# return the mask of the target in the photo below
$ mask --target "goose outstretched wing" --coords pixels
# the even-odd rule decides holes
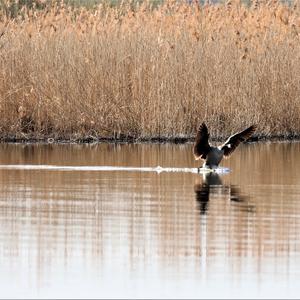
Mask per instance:
[[[230,155],[237,147],[240,143],[245,141],[253,134],[256,129],[256,127],[257,126],[253,125],[251,126],[243,131],[242,131],[230,136],[223,145],[222,144],[219,148],[224,151],[224,156],[230,156]]]
[[[197,133],[194,146],[194,155],[196,160],[202,159],[206,159],[206,157],[211,148],[208,141],[209,135],[207,127],[205,124],[206,123],[202,123],[199,128],[197,132]]]

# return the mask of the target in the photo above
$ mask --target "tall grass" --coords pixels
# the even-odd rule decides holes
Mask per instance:
[[[51,138],[58,139],[107,138],[161,138],[190,137],[194,135],[199,122],[206,121],[213,137],[221,137],[252,123],[258,124],[258,135],[300,136],[300,7],[296,2],[289,7],[272,0],[268,2],[256,1],[249,8],[236,1],[231,0],[224,4],[207,4],[167,2],[154,8],[147,2],[135,6],[124,2],[115,8],[103,3],[93,9],[70,7],[58,2],[47,4],[42,9],[23,7],[13,17],[7,13],[7,9],[0,10],[0,134],[2,138]]]

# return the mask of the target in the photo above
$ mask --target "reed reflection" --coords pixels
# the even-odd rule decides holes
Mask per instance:
[[[229,283],[249,275],[256,282],[260,283],[263,276],[270,280],[283,278],[283,283],[293,275],[299,283],[300,245],[299,231],[300,225],[300,183],[299,179],[300,161],[299,156],[300,144],[294,144],[290,147],[284,144],[258,145],[254,149],[240,148],[231,161],[225,161],[232,171],[228,176],[209,173],[203,176],[192,173],[118,172],[23,170],[0,170],[0,249],[2,284],[10,291],[15,291],[11,283],[17,274],[23,274],[17,286],[32,286],[41,291],[49,285],[54,292],[57,286],[76,280],[75,286],[84,291],[83,284],[93,288],[97,297],[106,289],[111,294],[111,281],[120,282],[122,295],[129,296],[133,286],[139,286],[148,293],[154,289],[136,278],[149,278],[155,274],[158,283],[165,284],[167,279],[178,285],[193,281],[199,290],[199,298],[210,283],[215,286],[216,274]],[[80,145],[0,145],[0,164],[39,164],[65,166],[165,166],[184,167],[194,165],[190,159],[191,147],[186,145],[120,145],[103,144],[94,146]],[[287,168],[282,165],[288,156],[293,163],[293,168]],[[170,297],[179,295],[175,291]],[[122,283],[127,280],[128,286]]]

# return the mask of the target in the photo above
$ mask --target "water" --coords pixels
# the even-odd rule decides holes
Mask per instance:
[[[283,298],[298,297],[300,290],[300,143],[262,143],[239,146],[230,159],[222,162],[223,168],[229,168],[231,172],[202,174],[192,173],[197,166],[192,155],[192,145],[12,145],[0,144],[0,278],[1,298],[12,297],[124,298],[137,297],[199,298],[222,297],[227,298],[256,297]],[[157,172],[157,167],[186,170],[178,172]],[[107,166],[115,167],[110,171]]]

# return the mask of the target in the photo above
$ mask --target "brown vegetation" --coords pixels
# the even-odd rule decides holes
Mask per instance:
[[[194,136],[199,123],[205,121],[212,130],[212,137],[222,137],[253,123],[258,124],[258,134],[268,136],[280,135],[287,136],[300,136],[300,6],[295,4],[289,7],[272,0],[268,2],[256,1],[249,8],[234,0],[224,4],[199,6],[196,2],[191,4],[168,1],[156,8],[147,3],[134,7],[130,3],[114,7],[102,4],[95,9],[71,8],[61,4],[46,5],[43,9],[23,8],[13,18],[2,8],[0,18],[0,133],[2,138],[45,138],[64,139],[133,137],[138,138],[164,137],[169,138]]]

